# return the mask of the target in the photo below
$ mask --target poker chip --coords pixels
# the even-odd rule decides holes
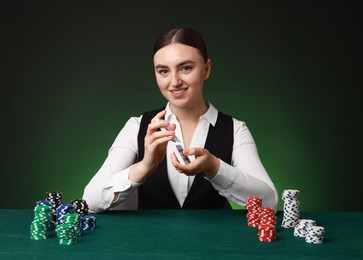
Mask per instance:
[[[51,203],[50,202],[46,200],[41,200],[43,201],[38,201],[37,200],[36,205],[41,206],[51,206]]]
[[[258,240],[262,242],[271,242],[276,241],[276,237],[270,237],[272,238],[268,237],[264,238],[266,237],[258,237]]]

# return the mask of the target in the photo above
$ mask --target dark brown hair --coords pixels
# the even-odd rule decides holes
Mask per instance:
[[[154,45],[153,50],[153,57],[157,51],[162,48],[170,44],[174,43],[178,43],[190,46],[198,49],[205,62],[207,62],[208,58],[207,50],[205,43],[203,39],[199,33],[193,29],[189,28],[174,28],[165,32],[159,36]]]

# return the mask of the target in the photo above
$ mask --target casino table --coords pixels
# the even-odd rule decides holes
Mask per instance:
[[[307,244],[304,239],[293,235],[293,229],[281,228],[282,212],[278,212],[277,240],[269,243],[257,241],[257,228],[247,226],[246,210],[168,210],[110,211],[100,214],[93,214],[97,219],[96,229],[84,231],[77,244],[71,245],[60,245],[55,231],[50,231],[48,239],[39,241],[31,240],[29,229],[35,213],[31,210],[11,210],[1,209],[0,214],[0,259],[297,259],[363,259],[363,212],[301,212],[300,218],[316,219],[317,225],[324,226],[326,231],[324,244]]]

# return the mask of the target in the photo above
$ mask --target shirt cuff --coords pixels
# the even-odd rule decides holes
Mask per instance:
[[[221,160],[220,161],[220,166],[218,171],[216,175],[213,179],[208,179],[209,181],[215,185],[219,186],[222,189],[227,189],[235,182],[237,175],[236,171],[232,169],[231,171],[231,168],[232,166],[228,164]]]

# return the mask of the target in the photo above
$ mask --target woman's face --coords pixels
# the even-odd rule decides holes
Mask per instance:
[[[187,107],[192,108],[203,103],[204,105],[204,100],[202,92],[204,80],[205,80],[209,77],[211,64],[209,59],[206,63],[197,49],[184,44],[174,43],[162,48],[155,53],[154,58],[154,66],[157,83],[161,92],[166,99],[170,101],[171,106],[180,107]]]

